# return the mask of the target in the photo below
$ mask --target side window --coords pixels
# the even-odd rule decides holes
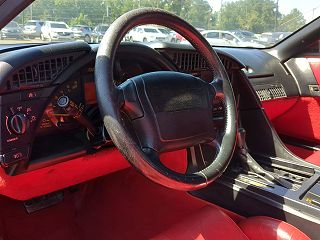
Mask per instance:
[[[223,39],[224,38],[230,41],[235,41],[236,40],[235,37],[230,34],[226,33],[224,33],[223,35]]]
[[[210,32],[206,34],[207,36],[205,37],[210,38],[217,38],[215,39],[219,38],[219,33],[217,32]]]

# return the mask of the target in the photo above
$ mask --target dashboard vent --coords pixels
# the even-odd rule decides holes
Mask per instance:
[[[8,88],[11,89],[22,88],[26,88],[32,86],[36,86],[41,85],[52,82],[57,78],[59,74],[65,70],[80,54],[75,55],[65,55],[54,58],[47,59],[27,65],[20,69],[13,75],[12,79],[11,84],[8,84]]]
[[[207,69],[207,65],[203,57],[199,56],[201,55],[196,52],[180,51],[174,53],[173,58],[174,63],[178,66],[179,69],[185,72],[189,72],[198,71],[202,70]]]
[[[173,60],[175,64],[179,67],[179,69],[185,72],[194,72],[208,69],[206,62],[202,56],[198,53],[196,52],[181,51],[177,52],[174,52],[172,61]],[[228,70],[232,69],[233,65],[233,63],[227,58],[220,55],[221,56],[219,56],[225,68]]]
[[[262,101],[270,100],[275,99],[288,97],[287,96],[283,86],[282,85],[278,85],[278,86],[269,87],[267,88],[263,88],[256,90],[258,96],[261,102]]]

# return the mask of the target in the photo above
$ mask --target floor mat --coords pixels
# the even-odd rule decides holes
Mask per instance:
[[[49,240],[53,239],[65,240],[80,239],[78,240],[97,239],[147,239],[170,227],[172,225],[207,204],[206,203],[194,198],[186,193],[168,189],[151,182],[132,169],[129,169],[90,181],[79,186],[79,190],[75,192],[65,191],[65,197],[63,202],[59,204],[32,214],[27,214],[21,202],[4,197],[0,197],[0,205],[1,227],[0,231],[4,240],[22,240],[30,239],[37,240],[44,239]]]

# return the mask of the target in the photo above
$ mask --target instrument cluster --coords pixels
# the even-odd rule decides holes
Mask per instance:
[[[39,125],[39,131],[42,133],[46,133],[50,129],[61,129],[66,130],[74,128],[79,126],[77,120],[83,113],[85,106],[83,98],[82,84],[80,78],[76,79],[73,79],[64,84],[55,92],[45,110],[42,118]]]
[[[107,135],[103,130],[103,124],[99,112],[97,104],[96,93],[94,78],[94,63],[93,61],[77,74],[59,87],[53,94],[43,113],[36,135],[38,136],[51,134],[62,131],[67,131],[75,129],[85,129],[88,140],[92,140],[98,133]],[[114,71],[115,84],[118,85],[130,78],[137,75],[143,74],[145,71],[139,63],[121,59],[116,59]]]

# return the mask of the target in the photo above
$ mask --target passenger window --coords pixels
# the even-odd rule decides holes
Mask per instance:
[[[223,33],[222,36],[222,38],[230,41],[236,41],[236,40],[232,35],[227,33]]]

